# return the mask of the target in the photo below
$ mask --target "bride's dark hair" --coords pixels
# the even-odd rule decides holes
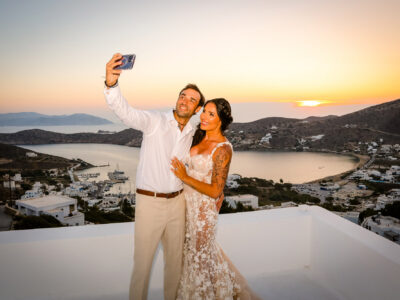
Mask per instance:
[[[221,121],[221,125],[220,129],[222,134],[224,135],[224,132],[232,122],[233,120],[232,116],[231,115],[231,107],[229,103],[226,99],[222,98],[215,98],[217,99],[212,99],[207,101],[204,105],[204,107],[209,103],[214,103],[216,107],[217,113]],[[202,141],[205,135],[205,131],[200,128],[200,124],[198,124],[197,129],[193,137],[193,139],[191,147],[193,147],[198,144]]]

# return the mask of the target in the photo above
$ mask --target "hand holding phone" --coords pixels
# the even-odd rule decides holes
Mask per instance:
[[[115,85],[117,82],[122,70],[127,70],[132,68],[135,60],[135,55],[133,54],[127,55],[123,55],[119,53],[116,53],[106,65],[106,77],[105,84],[109,87]],[[125,56],[125,61],[124,59]]]
[[[136,55],[134,54],[130,54],[126,55],[123,55],[121,59],[122,60],[122,64],[114,68],[116,70],[127,70],[132,69],[135,61]]]

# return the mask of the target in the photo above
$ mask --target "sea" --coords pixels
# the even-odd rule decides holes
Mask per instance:
[[[356,166],[358,159],[353,156],[329,153],[299,152],[279,152],[234,151],[229,174],[237,174],[247,177],[257,177],[277,182],[281,180],[295,184],[307,182],[348,171]],[[100,173],[100,177],[91,180],[103,180],[108,179],[107,173],[116,170],[124,171],[130,179],[124,183],[114,185],[110,192],[114,193],[134,191],[135,185],[136,171],[140,154],[140,148],[107,144],[92,144],[79,143],[75,144],[18,145],[21,147],[35,151],[67,158],[79,158],[93,165],[103,167],[96,167],[77,173]],[[114,123],[106,125],[80,126],[43,126],[35,128],[50,131],[64,133],[91,132],[106,131],[117,132],[128,128],[122,124]],[[34,129],[31,127],[9,126],[1,126],[0,133],[11,133],[23,130]]]
[[[357,163],[357,159],[354,156],[325,153],[301,152],[265,152],[243,151],[234,151],[230,168],[230,174],[237,174],[247,177],[256,177],[279,182],[281,178],[285,182],[289,182],[295,184],[307,182],[328,176],[338,174],[354,168]],[[34,145],[18,145],[21,147],[35,151],[67,158],[79,158],[93,165],[103,167],[96,167],[76,173],[100,173],[100,176],[93,180],[103,180],[108,179],[107,173],[116,170],[124,171],[130,179],[124,183],[116,184],[110,189],[110,193],[127,193],[135,189],[136,170],[138,165],[140,153],[140,148],[117,145],[105,144],[56,144]]]

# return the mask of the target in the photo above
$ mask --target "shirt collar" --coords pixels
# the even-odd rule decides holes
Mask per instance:
[[[171,109],[167,114],[167,119],[170,123],[179,128],[179,125],[177,121],[174,116],[173,109]],[[193,131],[193,127],[190,121],[190,119],[182,131],[182,133],[185,133]]]

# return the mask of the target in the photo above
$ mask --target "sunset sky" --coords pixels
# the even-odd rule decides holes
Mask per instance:
[[[165,107],[174,105],[179,90],[188,82],[197,83],[207,98],[224,97],[233,103],[258,102],[289,102],[296,106],[301,105],[301,101],[320,101],[326,106],[343,105],[372,105],[400,98],[400,0],[319,1],[315,0],[245,1],[226,0],[220,1],[26,1],[0,1],[0,113],[28,111],[50,114],[86,113],[108,111],[103,94],[105,65],[114,53],[135,53],[137,58],[134,68],[121,74],[120,84],[124,94],[131,104],[145,108]]]

